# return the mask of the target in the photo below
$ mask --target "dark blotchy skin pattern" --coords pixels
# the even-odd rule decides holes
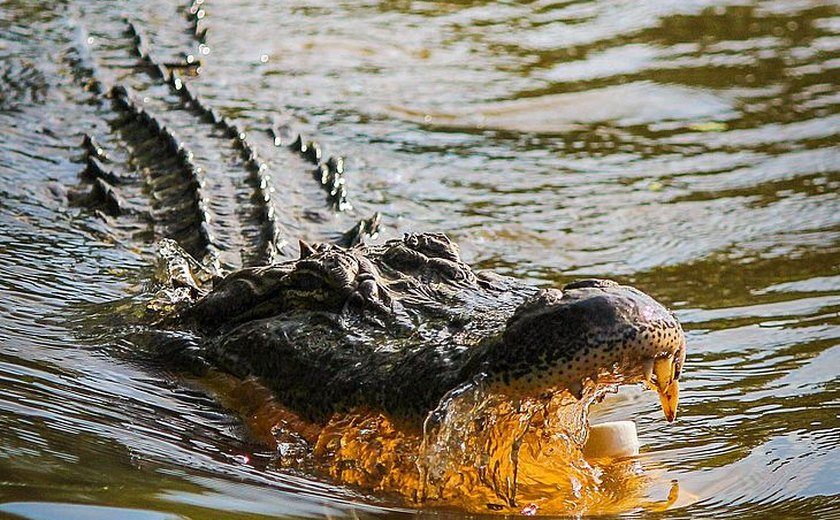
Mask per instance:
[[[434,409],[446,393],[479,376],[510,391],[538,393],[543,388],[567,388],[576,393],[583,378],[597,378],[599,371],[639,370],[645,360],[673,354],[684,346],[680,325],[667,310],[641,291],[604,280],[587,280],[567,285],[564,290],[536,288],[489,272],[475,271],[461,261],[457,246],[442,234],[410,234],[382,245],[345,248],[323,244],[313,247],[302,245],[302,257],[296,261],[240,270],[215,283],[214,288],[178,317],[179,326],[188,323],[204,337],[208,361],[238,376],[260,376],[286,405],[313,420],[324,420],[333,413],[360,406],[381,410],[399,417],[418,418]]]

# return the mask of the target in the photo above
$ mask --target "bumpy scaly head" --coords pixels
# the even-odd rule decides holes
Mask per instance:
[[[532,395],[548,389],[565,389],[579,397],[587,384],[606,382],[632,383],[641,382],[658,391],[666,418],[670,421],[675,419],[679,393],[678,379],[684,362],[686,347],[684,334],[679,323],[671,313],[651,297],[634,288],[603,280],[585,280],[566,285],[562,290],[545,289],[520,306],[508,323],[503,340],[488,356],[491,380],[513,392]]]

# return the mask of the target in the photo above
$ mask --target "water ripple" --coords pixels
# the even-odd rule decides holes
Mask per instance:
[[[163,519],[157,510],[199,517],[222,515],[294,514],[303,517],[395,517],[405,512],[358,503],[387,502],[387,497],[366,497],[279,466],[206,389],[138,360],[120,322],[149,282],[151,247],[115,234],[113,224],[69,203],[67,194],[79,186],[81,137],[112,132],[94,95],[81,88],[69,63],[81,33],[115,78],[133,73],[133,58],[124,54],[125,8],[163,56],[176,58],[189,51],[202,59],[202,74],[188,80],[215,108],[254,135],[279,122],[318,138],[324,148],[347,157],[347,178],[358,214],[382,210],[385,239],[410,230],[447,230],[459,241],[469,262],[547,286],[583,276],[608,276],[631,282],[672,305],[689,332],[689,351],[678,422],[666,426],[651,393],[628,387],[594,413],[597,418],[637,420],[647,462],[679,482],[682,497],[668,518],[833,517],[838,510],[840,320],[840,152],[840,101],[835,78],[840,60],[840,12],[834,3],[810,0],[760,2],[587,0],[578,2],[481,3],[304,1],[285,6],[266,0],[206,1],[207,41],[199,47],[183,17],[187,7],[157,0],[118,9],[112,3],[76,0],[45,8],[37,2],[10,0],[0,8],[0,424],[0,511],[41,518],[57,511],[33,500],[117,507],[120,515]],[[274,186],[289,206],[312,203],[295,191],[310,178],[290,174]],[[289,227],[305,236],[318,226],[292,214]],[[208,148],[186,118],[179,129]],[[136,85],[165,93],[145,76]]]

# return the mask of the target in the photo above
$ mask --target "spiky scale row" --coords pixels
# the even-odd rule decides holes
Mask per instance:
[[[252,199],[257,204],[260,229],[261,244],[258,248],[258,263],[272,263],[286,244],[275,213],[271,195],[270,182],[267,173],[267,166],[259,159],[253,146],[247,141],[244,133],[230,121],[218,114],[216,110],[206,105],[187,83],[173,69],[163,76],[159,74],[163,69],[152,56],[139,29],[132,23],[126,19],[130,33],[134,36],[141,59],[151,65],[153,76],[164,77],[171,89],[181,100],[185,106],[201,115],[204,119],[223,130],[227,136],[234,140],[234,146],[238,149],[245,163],[245,169],[251,174],[251,184],[256,191]]]
[[[132,36],[132,54],[141,59],[148,56],[149,53],[145,38],[138,29],[134,22],[126,17],[123,20],[127,27],[127,32]]]
[[[206,11],[203,6],[205,0],[193,0],[188,9],[188,18],[191,24],[191,33],[200,43],[204,44],[206,43],[207,29],[206,27],[202,27],[201,22],[206,16]]]
[[[207,105],[182,77],[174,71],[170,71],[167,78],[167,83],[175,94],[179,97],[186,107],[191,109],[200,115],[209,123],[222,129],[229,137],[233,138],[237,136],[241,133],[237,127],[232,123],[219,114],[217,110]]]
[[[125,18],[129,33],[133,37],[134,52],[148,68],[151,76],[159,79],[166,78],[166,82],[187,108],[201,115],[204,120],[221,129],[233,142],[234,147],[239,150],[245,168],[251,175],[251,183],[256,192],[252,198],[259,208],[260,233],[262,244],[258,248],[260,262],[271,263],[286,244],[276,218],[266,166],[258,157],[254,148],[248,140],[245,133],[229,120],[207,105],[173,69],[180,68],[184,64],[162,65],[154,59],[144,36],[134,23]],[[340,157],[331,157],[324,162],[320,145],[314,141],[306,142],[299,136],[291,148],[302,155],[304,159],[316,166],[313,175],[327,192],[329,201],[336,210],[343,211],[351,209],[347,199],[344,171],[344,159]],[[379,221],[378,215],[359,223],[376,222],[374,227],[363,225],[352,240],[356,241],[361,234],[375,234]],[[138,116],[155,131],[156,121],[142,112]],[[275,145],[281,145],[279,137],[275,133],[274,138]],[[199,0],[192,5],[197,8],[203,2]]]
[[[286,243],[278,226],[273,204],[270,179],[267,173],[268,168],[265,163],[260,160],[253,145],[248,141],[245,133],[241,132],[234,126],[229,126],[230,131],[234,134],[233,139],[235,147],[240,150],[240,154],[245,163],[245,167],[251,175],[251,182],[255,189],[255,199],[261,211],[260,218],[262,225],[261,233],[264,246],[264,250],[261,252],[263,263],[273,263],[278,253],[282,250]]]
[[[93,182],[93,189],[91,194],[95,199],[103,202],[106,213],[112,216],[118,216],[124,212],[127,206],[126,203],[113,186],[102,179],[97,178]]]
[[[177,175],[181,178],[177,185],[177,189],[187,188],[191,194],[188,198],[192,220],[188,220],[188,225],[177,231],[185,231],[187,227],[192,227],[199,240],[197,247],[201,253],[201,257],[209,257],[211,262],[216,264],[218,256],[218,248],[209,225],[210,219],[207,200],[203,192],[203,182],[201,169],[194,164],[192,152],[185,147],[168,128],[161,125],[158,120],[143,108],[136,105],[123,85],[118,85],[112,88],[110,95],[114,102],[115,106],[125,113],[127,117],[137,124],[145,128],[163,147],[170,157],[174,157],[177,165]]]
[[[118,216],[127,210],[127,203],[113,186],[119,184],[121,179],[115,174],[105,169],[102,161],[107,159],[104,149],[98,145],[92,136],[85,134],[82,143],[84,154],[85,168],[80,175],[84,181],[90,183],[91,187],[90,191],[84,194],[78,193],[71,194],[70,198],[75,202],[96,208],[96,211],[113,217]]]
[[[152,57],[145,37],[133,22],[126,17],[124,21],[127,27],[127,32],[132,36],[132,54],[136,56],[149,70],[152,76],[158,79],[162,79],[167,77],[167,69],[161,64],[156,62]]]
[[[313,176],[327,193],[329,201],[336,210],[343,211],[353,208],[347,200],[346,182],[344,175],[344,159],[340,157],[331,157],[326,161],[321,160],[323,155],[321,147],[316,141],[307,141],[299,134],[296,139],[289,145],[290,149],[298,153],[305,159],[316,167],[313,172]],[[272,134],[276,146],[282,144],[282,140],[277,132],[272,129]]]
[[[342,211],[350,208],[350,204],[347,202],[346,185],[344,174],[344,159],[341,157],[330,157],[326,162],[319,165],[315,173],[322,186],[327,190],[331,199],[338,210]]]
[[[337,245],[345,247],[352,247],[361,244],[365,237],[375,238],[378,234],[380,230],[381,218],[381,213],[375,212],[371,217],[359,220],[356,225],[349,230],[342,234],[340,238],[336,241]]]
[[[184,57],[184,61],[177,61],[159,62],[153,58],[146,38],[138,28],[135,23],[126,17],[124,21],[127,27],[127,32],[132,36],[132,45],[131,52],[135,56],[147,67],[153,77],[157,79],[168,79],[170,69],[186,69],[193,70],[195,74],[201,66],[201,60],[197,60],[190,55]]]
[[[259,254],[261,263],[272,263],[285,246],[286,242],[280,229],[274,209],[266,164],[258,156],[255,148],[248,140],[246,134],[233,123],[219,114],[216,110],[206,105],[189,87],[178,75],[172,72],[169,78],[169,85],[181,98],[184,103],[203,116],[211,123],[223,130],[226,135],[233,140],[233,146],[240,151],[240,155],[244,162],[245,169],[251,174],[251,183],[255,190],[253,199],[259,207],[259,217],[262,224],[261,229],[262,249]]]

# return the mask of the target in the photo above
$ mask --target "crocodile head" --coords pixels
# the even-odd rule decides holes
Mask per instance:
[[[685,336],[679,323],[669,311],[651,297],[634,288],[606,280],[582,280],[565,286],[562,290],[544,289],[519,306],[508,322],[501,341],[493,343],[486,354],[485,366],[492,383],[508,392],[531,395],[553,389],[565,389],[579,398],[586,387],[607,383],[631,383],[642,382],[659,393],[663,410],[668,421],[675,420],[679,393],[679,379],[686,355]]]
[[[348,249],[325,245],[301,247],[302,257],[296,261],[237,271],[214,283],[214,289],[199,299],[188,314],[206,336],[214,362],[238,375],[256,375],[274,383],[274,388],[310,416],[327,416],[333,411],[362,405],[401,415],[421,416],[432,410],[444,395],[479,376],[504,394],[536,396],[566,391],[579,398],[589,389],[603,385],[644,382],[659,392],[667,420],[675,418],[678,398],[678,380],[685,356],[685,339],[679,323],[669,311],[642,291],[605,280],[582,280],[558,289],[538,290],[509,278],[475,271],[461,261],[456,245],[442,234],[418,234],[377,246],[362,246]]]

